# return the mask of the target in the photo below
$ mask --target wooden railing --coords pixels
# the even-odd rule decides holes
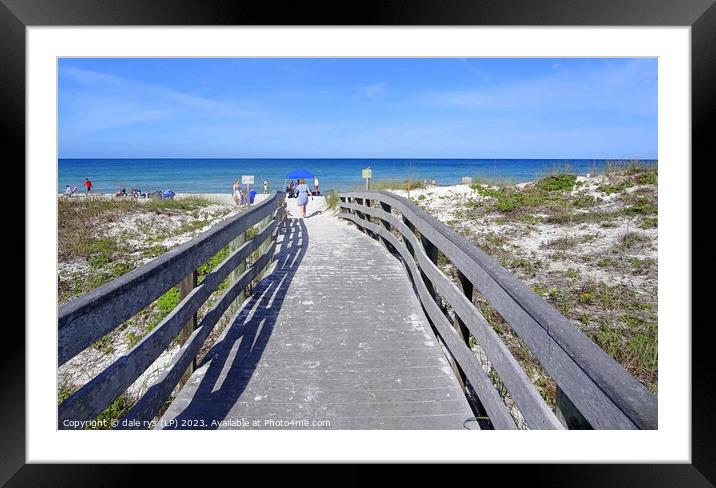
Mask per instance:
[[[64,364],[150,304],[172,287],[180,285],[181,301],[147,336],[58,406],[59,428],[66,428],[66,421],[79,422],[92,420],[134,383],[171,344],[180,335],[183,345],[159,378],[135,404],[121,422],[119,426],[144,428],[157,414],[174,389],[195,363],[195,358],[217,322],[229,307],[235,307],[245,289],[267,268],[273,258],[277,236],[285,220],[285,192],[276,192],[249,210],[227,219],[194,239],[113,281],[60,307],[58,325],[58,366]],[[230,255],[212,271],[196,286],[197,269],[227,245],[230,249]],[[230,274],[232,283],[197,324],[197,311]],[[259,254],[251,264],[246,261],[253,254]],[[248,236],[248,230],[256,227],[256,235]]]
[[[469,336],[473,336],[483,351],[529,427],[535,429],[579,428],[610,429],[657,429],[657,399],[632,376],[547,302],[473,244],[408,200],[386,191],[340,193],[339,217],[352,222],[374,238],[378,238],[392,251],[400,255],[409,273],[426,314],[447,350],[459,376],[473,388],[494,427],[500,429],[514,429],[518,426],[493,382],[468,344]],[[557,386],[557,414],[546,403],[498,335],[472,302],[473,288],[483,295],[523,341]],[[439,250],[457,269],[457,284],[444,275],[437,266]],[[444,299],[454,312],[454,321],[441,305]]]

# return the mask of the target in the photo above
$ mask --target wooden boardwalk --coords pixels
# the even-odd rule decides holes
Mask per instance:
[[[246,211],[224,220],[204,233],[142,266],[60,307],[58,317],[58,365],[62,365],[143,310],[178,283],[181,302],[137,344],[58,405],[58,427],[74,429],[95,418],[152,367],[162,353],[178,341],[181,347],[115,428],[214,429],[477,429],[466,395],[476,402],[483,429],[658,429],[658,399],[559,312],[480,249],[406,199],[386,191],[339,193],[339,211],[327,216],[310,204],[313,217],[296,219],[295,201],[276,191]],[[472,300],[478,292],[510,326],[555,384],[555,406],[550,406],[509,349]],[[193,363],[227,309],[249,291],[249,295],[195,370]],[[230,254],[200,281],[198,269],[228,245]],[[216,292],[220,295],[199,319],[197,312]],[[441,259],[452,264],[449,276],[438,265]],[[477,344],[483,353],[479,359],[472,348]],[[186,371],[194,371],[185,385]]]
[[[323,429],[463,429],[463,422],[474,415],[428,323],[403,266],[381,244],[342,221],[319,213],[306,219],[288,218],[286,231],[278,237],[275,267],[261,282],[161,418],[158,428]]]

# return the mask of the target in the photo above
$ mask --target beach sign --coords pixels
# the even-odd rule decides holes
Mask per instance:
[[[366,191],[368,191],[370,187],[369,182],[372,177],[372,169],[370,167],[362,169],[362,178],[364,178],[365,179]]]
[[[242,175],[242,184],[249,185],[253,185],[254,183],[254,176],[252,175]]]

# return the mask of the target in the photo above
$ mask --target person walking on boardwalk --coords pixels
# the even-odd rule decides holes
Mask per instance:
[[[298,193],[297,200],[297,204],[301,210],[301,218],[306,218],[306,208],[309,196],[313,197],[308,185],[306,184],[304,179],[299,179],[299,185],[295,188]]]
[[[263,184],[264,192],[264,193],[268,193],[269,185],[269,183],[267,179],[265,179]]]

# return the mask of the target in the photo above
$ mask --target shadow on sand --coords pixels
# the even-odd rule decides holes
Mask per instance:
[[[272,273],[259,282],[252,295],[233,319],[220,341],[209,350],[199,367],[207,367],[197,387],[190,384],[184,387],[196,389],[186,408],[173,419],[177,421],[163,428],[215,429],[211,422],[224,420],[244,391],[251,378],[271,336],[286,293],[308,246],[308,237],[305,225],[300,219],[287,219],[287,225],[279,250],[275,256],[276,265]]]

